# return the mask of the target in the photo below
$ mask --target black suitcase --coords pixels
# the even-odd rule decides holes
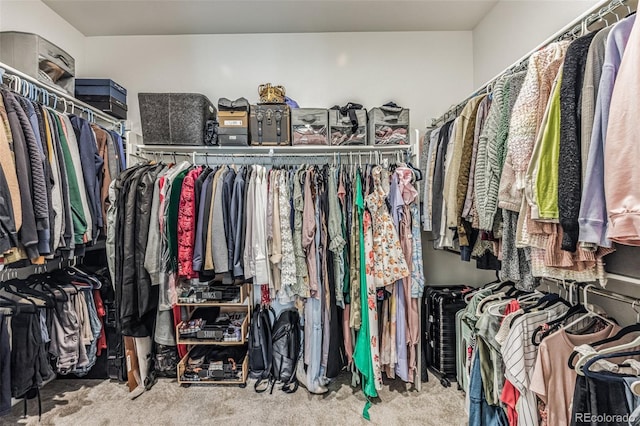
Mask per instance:
[[[259,104],[250,106],[250,133],[251,145],[259,145],[257,146],[267,145],[284,146],[291,145],[290,136],[291,125],[290,124],[290,109],[288,105],[284,104]]]
[[[441,384],[446,387],[450,386],[451,380],[456,381],[456,326],[455,317],[457,312],[467,306],[464,297],[469,288],[464,286],[452,286],[450,287],[428,287],[424,293],[423,326],[423,356],[430,371],[440,378]],[[423,380],[426,380],[423,373]]]

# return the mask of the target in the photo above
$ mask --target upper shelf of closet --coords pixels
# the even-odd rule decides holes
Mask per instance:
[[[49,106],[64,112],[77,113],[79,114],[84,113],[89,121],[93,121],[117,131],[122,135],[124,126],[122,122],[108,115],[96,108],[76,98],[53,86],[46,85],[34,78],[12,67],[0,62],[0,80],[7,80],[12,86],[15,91],[27,96],[31,94],[36,97],[41,97],[40,99]],[[34,94],[29,92],[29,86],[23,83],[28,83],[37,89]],[[49,105],[52,101],[54,105]]]

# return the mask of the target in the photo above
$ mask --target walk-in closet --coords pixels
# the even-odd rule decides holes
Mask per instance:
[[[475,0],[471,1],[311,0],[299,1],[159,0],[0,0],[0,425],[194,424],[327,425],[335,424],[517,426],[640,425],[640,172],[636,135],[640,133],[640,24],[636,24],[637,0]]]

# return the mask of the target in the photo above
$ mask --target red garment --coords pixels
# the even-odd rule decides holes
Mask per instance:
[[[505,380],[501,396],[501,400],[507,407],[507,417],[509,426],[517,426],[518,420],[518,414],[516,408],[517,401],[519,400],[520,394],[519,392],[509,380]],[[504,314],[505,316],[520,309],[519,300],[514,299],[506,306]]]
[[[509,426],[517,426],[518,422],[518,414],[516,408],[517,401],[519,400],[520,394],[518,390],[515,387],[509,380],[505,380],[502,393],[500,398],[503,403],[507,406],[507,414],[508,422]]]
[[[180,197],[177,229],[178,245],[178,275],[189,279],[196,278],[197,274],[193,269],[193,256],[195,240],[197,215],[196,213],[195,192],[195,182],[202,171],[202,167],[197,167],[187,173],[183,181]]]
[[[271,301],[270,296],[270,291],[268,283],[260,286],[261,290],[261,304],[264,305],[270,305]]]
[[[172,309],[173,316],[174,328],[180,323],[182,319],[182,315],[181,306],[177,305],[174,305]],[[177,350],[179,355],[181,359],[187,354],[187,346],[185,345],[177,345]]]
[[[97,343],[97,356],[101,355],[103,349],[107,349],[107,341],[105,332],[104,319],[106,315],[106,310],[100,294],[99,290],[94,290],[93,293],[94,301],[98,317],[99,317],[102,325],[99,337]]]

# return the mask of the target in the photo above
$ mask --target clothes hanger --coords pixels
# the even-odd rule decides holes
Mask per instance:
[[[596,379],[600,377],[606,376],[607,378],[612,377],[637,377],[638,375],[634,372],[630,374],[628,372],[616,371],[592,371],[591,368],[596,362],[610,358],[625,358],[628,360],[635,358],[640,354],[640,350],[635,349],[627,352],[619,352],[594,356],[588,361],[582,369],[582,371],[586,377]],[[639,382],[635,382],[628,387],[632,390],[633,385]],[[618,367],[625,367],[625,365],[615,365]],[[626,366],[630,366],[627,363]]]
[[[587,312],[586,308],[582,305],[574,305],[561,317],[547,323],[543,325],[538,326],[534,331],[532,335],[531,342],[536,346],[538,346],[542,340],[552,333],[559,329],[559,325],[568,319],[575,315]],[[537,338],[540,333],[542,333],[539,341]]]
[[[621,329],[614,336],[603,339],[598,341],[591,344],[591,346],[595,347],[599,346],[619,340],[623,337],[631,333],[640,333],[640,323],[636,323]],[[569,368],[574,369],[577,367],[573,363],[576,358],[580,356],[580,353],[574,350],[570,356],[568,360],[568,364]]]
[[[524,302],[530,299],[543,296],[543,294],[539,292],[534,292],[530,293],[527,293],[520,298],[510,298],[502,302],[493,304],[489,307],[487,311],[493,315],[497,316],[504,317],[499,311],[497,312],[496,310],[511,303],[515,300],[519,302]]]
[[[632,350],[636,349],[640,344],[640,336],[627,343],[602,349],[592,354],[587,354],[580,357],[576,363],[574,368],[577,374],[584,376],[584,366],[592,359],[602,355],[619,353],[620,352],[624,352],[628,349]]]
[[[583,289],[583,304],[587,312],[582,316],[568,324],[564,325],[562,329],[566,330],[586,319],[595,317],[600,319],[611,325],[616,326],[618,325],[609,319],[599,314],[594,310],[592,305],[589,305],[587,300],[588,288],[594,285],[590,284],[587,284]]]

